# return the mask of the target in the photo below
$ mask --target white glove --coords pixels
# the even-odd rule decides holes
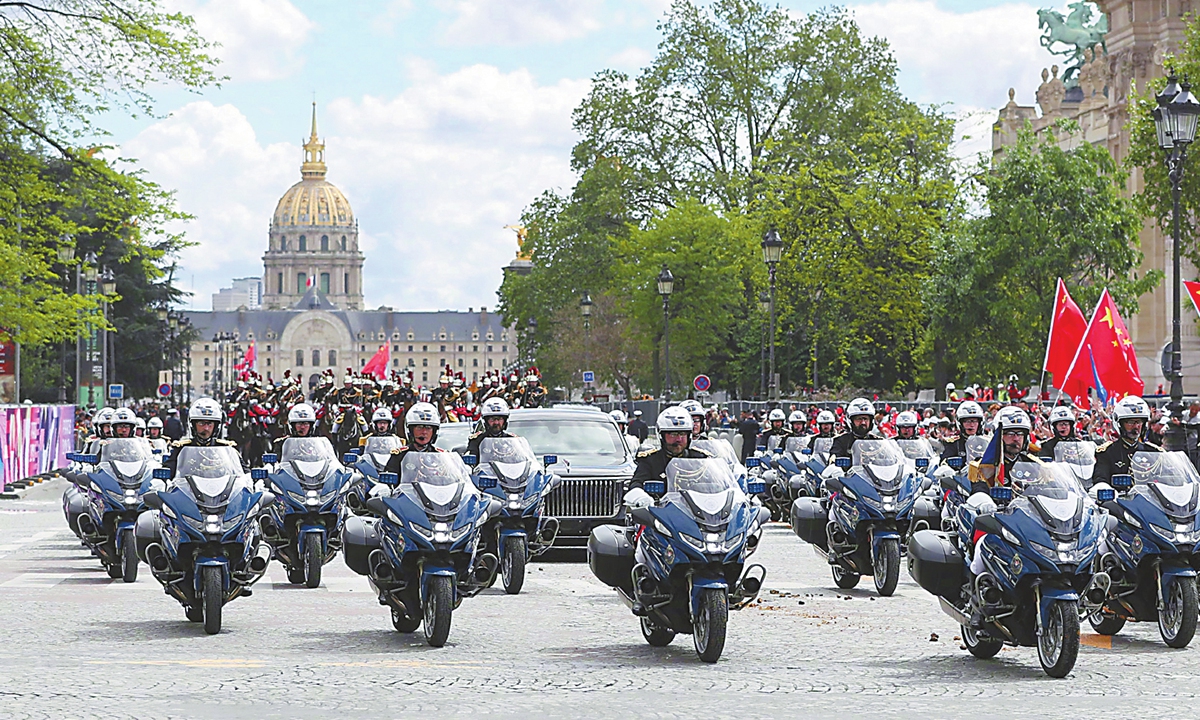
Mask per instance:
[[[166,485],[164,481],[159,479],[151,479],[149,486],[149,490],[156,492],[164,492],[166,489]]]
[[[641,488],[636,487],[629,490],[625,495],[623,499],[625,504],[632,509],[638,509],[647,508],[653,506],[654,502],[653,498]]]
[[[967,501],[967,505],[975,511],[977,515],[989,515],[996,512],[996,506],[989,494],[978,492],[971,495]]]
[[[1111,485],[1102,481],[1095,484],[1089,489],[1088,493],[1092,500],[1095,501],[1099,490],[1104,489],[1113,489]]]
[[[378,483],[372,487],[368,493],[369,497],[391,497],[391,490],[389,486],[383,483]]]
[[[944,478],[954,477],[957,474],[955,470],[948,465],[944,464],[940,464],[934,473],[934,476],[940,480]]]
[[[836,478],[844,477],[844,470],[836,465],[830,463],[821,474],[821,477],[825,479]]]

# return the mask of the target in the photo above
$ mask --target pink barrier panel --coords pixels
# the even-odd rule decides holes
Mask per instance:
[[[0,459],[2,470],[0,477],[0,488],[7,489],[9,484],[28,477],[66,466],[66,453],[74,451],[74,405],[10,405],[0,407]]]

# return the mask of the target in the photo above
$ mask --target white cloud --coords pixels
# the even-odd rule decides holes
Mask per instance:
[[[1040,83],[1040,70],[1055,61],[1040,45],[1036,5],[1014,3],[969,12],[957,13],[940,9],[932,0],[889,0],[883,3],[854,5],[852,9],[857,21],[867,34],[887,38],[899,63],[901,85],[912,98],[925,103],[953,101],[956,105],[966,107],[1000,107],[1007,103],[1007,88],[1016,88],[1019,97],[1031,95]]]
[[[608,60],[609,66],[616,69],[631,72],[639,70],[648,65],[653,60],[654,56],[652,52],[644,48],[632,46],[613,54]]]
[[[564,80],[552,85],[539,85],[527,70],[504,73],[492,66],[474,65],[443,76],[427,64],[411,63],[409,87],[397,96],[334,100],[322,113],[320,129],[327,143],[328,179],[345,192],[359,221],[361,245],[367,257],[365,269],[366,300],[371,307],[385,304],[404,309],[437,309],[494,306],[503,268],[516,251],[515,235],[502,227],[517,222],[524,207],[546,188],[572,186],[569,153],[575,141],[569,115],[588,89],[587,80]],[[235,107],[194,101],[122,145],[122,155],[138,158],[153,180],[178,191],[179,205],[197,218],[186,225],[188,238],[200,244],[184,252],[182,286],[188,289],[194,272],[196,309],[209,308],[209,295],[236,277],[261,274],[270,216],[279,197],[299,178],[300,148],[286,142],[263,147],[246,119]]]
[[[191,289],[194,278],[196,292],[192,307],[206,310],[210,305],[209,295],[234,277],[261,274],[261,255],[266,250],[267,230],[276,201],[291,184],[299,180],[300,148],[285,142],[262,147],[246,117],[232,105],[215,106],[204,100],[186,105],[121,145],[122,156],[136,158],[152,180],[177,192],[178,205],[196,219],[171,229],[186,231],[188,240],[199,244],[184,251],[180,260],[183,271],[178,283],[182,289]]]
[[[250,80],[254,81],[273,80],[289,76],[303,68],[303,58],[299,51],[317,25],[288,0],[171,0],[171,8],[194,16],[197,30],[202,37],[221,44],[215,53],[222,61],[219,70],[233,81]]]
[[[454,45],[519,45],[533,43],[556,43],[583,36],[601,27],[602,1],[598,0],[443,0],[442,6],[455,15],[444,36],[445,41]]]

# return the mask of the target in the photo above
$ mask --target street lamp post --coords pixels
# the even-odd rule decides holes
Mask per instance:
[[[95,406],[94,392],[95,388],[96,373],[97,335],[95,323],[90,322],[87,324],[88,332],[85,342],[88,384],[88,406]],[[99,275],[96,264],[97,258],[94,252],[89,252],[85,259],[83,275],[84,279],[84,293],[89,296],[94,294]]]
[[[769,280],[769,371],[768,382],[771,400],[778,401],[778,384],[776,376],[775,349],[775,306],[776,268],[781,258],[783,243],[775,229],[772,228],[765,233],[761,244],[764,261],[768,268]]]
[[[590,365],[590,322],[593,306],[593,302],[588,291],[585,290],[580,301],[580,306],[585,334],[584,360],[585,370],[591,369],[586,366]],[[589,384],[585,382],[585,391],[590,388]]]
[[[65,234],[61,237],[61,243],[57,249],[57,258],[64,267],[64,284],[68,284],[70,279],[70,267],[74,264],[75,250],[72,237]],[[60,343],[60,379],[58,399],[60,404],[65,404],[67,391],[66,384],[66,346],[65,339]]]
[[[100,286],[102,297],[104,316],[106,326],[103,331],[102,361],[103,395],[107,401],[107,394],[110,381],[110,359],[109,355],[110,345],[110,339],[107,324],[110,304],[108,298],[116,293],[115,277],[111,269],[106,267],[101,276]]]
[[[674,278],[667,265],[663,263],[661,272],[657,277],[657,286],[658,294],[662,297],[664,322],[664,379],[663,394],[664,400],[670,401],[671,379],[669,364],[669,297],[673,292]]]
[[[767,380],[766,356],[767,334],[766,326],[764,325],[760,334],[760,388],[759,397],[762,398],[766,397]],[[763,316],[767,316],[770,310],[770,299],[766,290],[759,293],[758,305],[760,312]]]
[[[1181,350],[1181,279],[1180,256],[1180,198],[1186,149],[1195,139],[1200,112],[1200,104],[1190,92],[1190,85],[1186,80],[1180,85],[1172,72],[1165,89],[1156,98],[1158,106],[1153,110],[1159,147],[1169,153],[1167,163],[1172,191],[1173,211],[1172,245],[1173,253],[1173,300],[1170,408],[1173,418],[1182,418],[1183,396]],[[1169,450],[1186,450],[1186,431],[1182,423],[1172,421],[1167,430]]]
[[[522,372],[533,366],[536,358],[535,343],[535,337],[538,324],[536,318],[530,317],[527,323],[526,334],[527,353],[526,354],[527,366]]]

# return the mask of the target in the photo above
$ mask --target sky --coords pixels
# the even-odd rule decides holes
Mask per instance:
[[[300,178],[301,144],[307,135],[314,97],[329,170],[327,178],[346,194],[359,221],[367,306],[414,310],[495,307],[503,268],[516,252],[515,234],[503,226],[517,222],[525,205],[546,189],[569,190],[576,180],[568,165],[575,138],[569,117],[597,72],[609,68],[635,72],[652,58],[660,36],[656,27],[670,0],[166,0],[169,7],[192,14],[202,35],[220,44],[222,85],[196,94],[166,87],[157,94],[157,118],[106,120],[121,155],[145,170],[149,178],[176,192],[178,205],[196,218],[179,226],[196,245],[182,252],[179,278],[193,309],[210,309],[212,294],[236,277],[261,275],[270,217],[280,196]],[[999,0],[886,0],[846,3],[866,33],[888,39],[899,65],[901,90],[918,103],[943,105],[963,119],[957,153],[965,157],[989,148],[989,126],[1013,86],[1018,104],[1032,105],[1041,70],[1056,61],[1038,42],[1037,5]],[[812,12],[828,2],[783,0],[778,4],[796,13]]]

